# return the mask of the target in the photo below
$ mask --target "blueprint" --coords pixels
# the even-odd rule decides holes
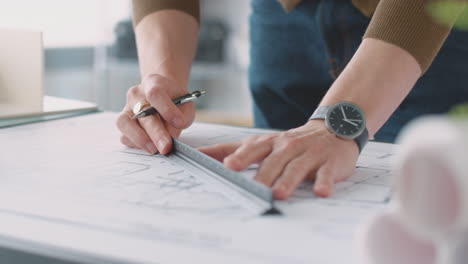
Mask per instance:
[[[386,206],[391,194],[391,160],[395,153],[392,145],[370,142],[361,155],[354,175],[349,180],[336,184],[333,196],[326,199],[315,197],[311,191],[312,182],[305,182],[289,200],[275,202],[284,215],[277,217],[263,217],[244,206],[235,192],[211,177],[187,170],[166,157],[124,147],[119,142],[119,134],[115,126],[115,114],[103,113],[74,118],[16,127],[0,130],[0,214],[0,237],[7,236],[49,245],[47,253],[59,252],[95,260],[125,260],[129,262],[178,262],[186,258],[228,262],[225,256],[231,256],[233,262],[256,263],[308,263],[312,259],[324,263],[338,263],[345,260],[353,264],[353,241],[357,226],[370,215]],[[270,132],[264,130],[199,123],[195,123],[181,135],[181,140],[195,147],[238,140],[251,135]],[[71,241],[65,237],[49,235],[58,227],[66,228],[69,236],[80,234],[83,239],[103,242],[99,246]],[[38,228],[26,233],[16,228],[19,218],[32,228]],[[255,167],[242,173],[247,177],[255,175]],[[338,250],[341,254],[328,250],[312,250],[323,247]],[[41,232],[48,232],[47,236],[40,236]],[[0,244],[11,241],[0,239]],[[127,250],[116,250],[119,246]]]

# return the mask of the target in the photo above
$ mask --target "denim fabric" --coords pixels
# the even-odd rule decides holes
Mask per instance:
[[[349,61],[358,47],[370,20],[352,5],[351,0],[303,0],[291,13],[286,13],[277,0],[252,0],[252,13],[250,17],[251,63],[249,70],[249,83],[254,101],[255,126],[263,128],[289,129],[303,125],[313,112],[332,83]],[[401,128],[412,119],[422,114],[446,112],[452,105],[468,100],[468,67],[463,66],[468,64],[468,34],[454,30],[431,67],[415,86],[410,94],[377,134],[376,139],[380,141],[393,142]]]

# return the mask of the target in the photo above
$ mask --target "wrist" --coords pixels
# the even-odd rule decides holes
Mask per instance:
[[[325,120],[321,119],[313,119],[315,120],[310,120],[303,126],[305,127],[309,130],[314,131],[319,134],[322,135],[327,135],[327,137],[329,137],[331,141],[338,141],[343,143],[350,146],[348,147],[357,153],[360,153],[360,147],[353,140],[349,140],[337,137],[337,136],[333,134],[327,126]]]
[[[366,115],[368,132],[371,138],[387,120],[406,96],[414,85],[419,77],[421,72],[419,65],[416,61],[410,54],[398,47],[385,42],[373,39],[365,39],[346,68],[333,84],[325,96],[320,105],[332,105],[342,101],[352,102],[362,108]]]
[[[155,73],[151,73],[143,77],[141,82],[143,83],[147,83],[149,82],[153,84],[163,85],[167,85],[167,82],[171,84],[167,87],[173,87],[177,89],[179,91],[188,91],[188,81],[187,81],[183,78],[178,78],[167,74]]]
[[[338,138],[346,140],[354,141],[357,145],[360,153],[368,141],[369,135],[366,126],[366,118],[364,113],[360,107],[350,102],[340,102],[330,106],[319,106],[308,120],[325,120],[325,125],[329,132]]]

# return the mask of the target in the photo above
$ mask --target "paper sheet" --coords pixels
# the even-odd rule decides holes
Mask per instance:
[[[395,153],[391,144],[369,143],[360,158],[354,177],[338,184],[332,197],[327,199],[317,198],[311,192],[311,183],[306,183],[287,201],[276,203],[285,214],[281,217],[275,218],[254,215],[237,204],[223,187],[207,178],[184,171],[163,156],[153,156],[123,147],[119,142],[119,134],[114,124],[116,115],[105,113],[69,119],[0,130],[0,211],[7,215],[26,219],[33,231],[14,230],[16,221],[7,222],[8,217],[0,218],[0,235],[9,234],[10,239],[0,239],[0,243],[8,244],[12,237],[26,239],[49,245],[48,255],[66,252],[68,257],[79,252],[78,257],[102,255],[100,260],[117,258],[132,262],[178,262],[185,258],[228,262],[231,255],[233,262],[258,263],[320,263],[360,263],[353,255],[353,240],[355,229],[366,216],[385,206],[390,193],[390,160]],[[183,133],[180,139],[192,145],[197,146],[237,140],[250,135],[268,132],[261,130],[197,123]],[[100,246],[77,242],[72,244],[66,237],[58,235],[40,236],[45,233],[59,227],[68,228],[68,235],[83,234],[83,239],[103,242]],[[128,245],[127,250],[109,250],[112,246],[116,248]],[[120,240],[108,238],[117,235]],[[247,170],[246,177],[253,172]]]

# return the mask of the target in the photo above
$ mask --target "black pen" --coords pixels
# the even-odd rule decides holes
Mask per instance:
[[[197,99],[204,94],[205,94],[205,91],[195,91],[193,92],[185,95],[174,99],[172,100],[175,105],[179,105],[187,103],[193,101]],[[145,117],[151,115],[157,114],[158,112],[154,107],[151,107],[144,109],[137,113],[131,118],[135,119]]]

